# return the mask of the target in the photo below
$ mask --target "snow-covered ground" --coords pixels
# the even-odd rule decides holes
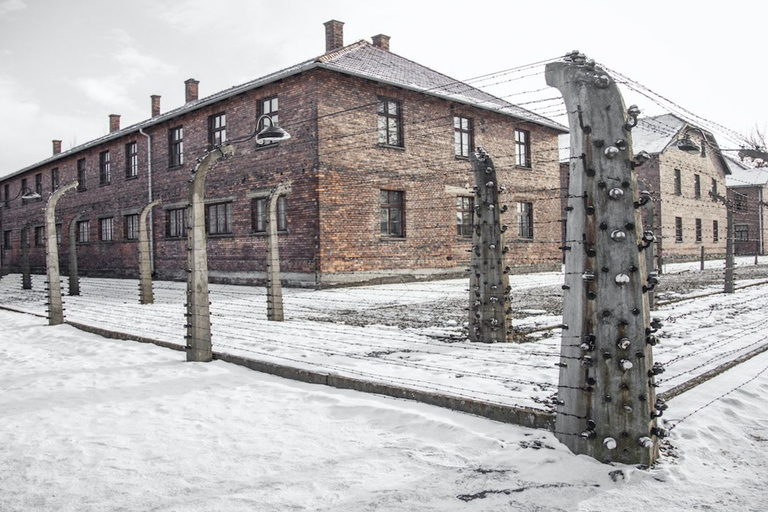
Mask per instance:
[[[467,293],[467,279],[325,290],[284,289],[286,322],[267,322],[264,288],[211,285],[213,350],[294,367],[494,403],[547,409],[556,390],[559,356],[559,330],[532,343],[487,345],[457,341],[462,333],[459,321],[440,321],[447,308],[462,309]],[[768,310],[768,284],[739,290],[733,295],[718,295],[662,306],[652,315],[664,321],[660,344],[654,350],[655,361],[667,365],[658,391],[662,392],[768,343],[768,327],[762,326]],[[83,278],[81,296],[64,298],[67,320],[183,345],[185,283],[155,282],[155,305],[138,305],[138,283],[134,280]],[[33,276],[34,290],[21,290],[20,275],[9,275],[0,280],[0,305],[44,315],[46,299],[43,276]],[[513,294],[536,293],[536,289],[562,284],[562,273],[512,275]],[[377,320],[389,320],[392,312],[427,318],[429,327],[402,328],[395,325],[378,325]],[[560,325],[560,317],[532,313],[531,317],[518,320],[527,325]],[[667,273],[695,271],[699,263],[667,265]],[[739,286],[757,281],[740,281]],[[356,320],[346,325],[345,318]],[[746,258],[742,265],[754,260]]]
[[[768,447],[768,352],[674,399],[664,417],[668,427],[692,413],[672,431],[660,463],[649,471],[621,465],[605,465],[584,456],[574,456],[549,433],[496,422],[416,403],[280,379],[221,362],[184,364],[178,353],[151,345],[105,339],[65,326],[48,327],[42,318],[0,310],[0,510],[10,512],[172,511],[176,512],[301,511],[622,511],[659,510],[763,511],[768,500],[766,451]],[[692,321],[692,315],[680,317],[675,328]],[[741,387],[721,399],[707,403],[737,387]]]

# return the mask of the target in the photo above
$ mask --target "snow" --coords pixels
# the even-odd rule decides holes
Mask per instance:
[[[547,511],[688,510],[763,510],[768,499],[765,412],[768,408],[768,352],[670,401],[667,427],[694,413],[672,430],[659,465],[647,470],[621,465],[606,465],[584,456],[574,456],[548,432],[527,429],[416,403],[280,379],[221,362],[185,363],[180,353],[148,344],[104,339],[66,325],[49,327],[42,318],[0,310],[3,331],[0,354],[0,511],[228,511],[466,511],[527,510]],[[741,386],[718,401],[711,400]]]
[[[317,372],[335,374],[373,382],[504,405],[549,410],[556,392],[560,346],[560,329],[545,330],[563,323],[560,316],[534,314],[514,323],[518,326],[546,329],[523,344],[473,344],[463,341],[460,325],[440,321],[447,310],[466,307],[467,279],[326,290],[284,289],[286,322],[267,322],[264,288],[211,285],[213,347],[216,351]],[[768,283],[727,295],[721,294],[662,306],[652,314],[666,325],[657,334],[661,343],[654,348],[654,360],[665,364],[658,391],[666,391],[768,343],[768,336],[762,327],[768,305],[765,301]],[[183,346],[185,283],[155,282],[155,305],[138,305],[138,283],[133,280],[82,278],[82,296],[64,298],[66,320]],[[44,276],[33,276],[34,290],[21,290],[19,274],[0,279],[0,305],[38,314],[45,314]],[[513,293],[534,293],[538,287],[558,285],[564,281],[560,272],[510,276]],[[401,327],[392,324],[392,315],[401,315],[408,314],[424,318],[429,327]],[[698,267],[698,262],[668,265],[666,272],[686,272]]]

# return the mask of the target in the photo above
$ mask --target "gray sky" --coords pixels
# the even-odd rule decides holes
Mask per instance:
[[[391,51],[461,80],[560,56],[575,48],[704,118],[742,134],[768,125],[768,102],[764,97],[766,73],[760,64],[765,38],[760,33],[768,8],[764,2],[736,0],[716,4],[648,0],[641,2],[593,1],[443,1],[283,0],[131,0],[0,0],[0,177],[51,156],[51,139],[62,139],[64,150],[108,133],[108,113],[121,114],[123,128],[150,117],[150,94],[161,94],[163,112],[182,105],[185,78],[198,78],[202,97],[324,53],[324,22],[333,18],[344,22],[345,44],[381,33],[391,36]],[[550,98],[559,94],[553,89],[534,94],[516,94],[545,87],[541,66],[524,80],[488,81],[475,84],[514,103]],[[647,98],[627,94],[626,104],[635,103],[648,115],[664,111]],[[736,145],[716,131],[722,148]],[[546,112],[547,101],[528,107]]]

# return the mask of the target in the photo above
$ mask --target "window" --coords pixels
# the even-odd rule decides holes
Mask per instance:
[[[518,237],[525,239],[533,239],[533,204],[530,202],[521,202],[517,204],[517,215]]]
[[[400,147],[404,147],[402,133],[402,110],[400,101],[382,98],[378,98],[378,144]]]
[[[454,140],[455,156],[469,157],[474,143],[473,138],[473,125],[471,119],[457,116],[454,116]]]
[[[34,229],[34,243],[35,247],[45,247],[45,226],[36,226]]]
[[[260,115],[269,115],[272,120],[272,123],[277,124],[279,123],[279,103],[277,97],[271,97],[261,101],[259,105]],[[260,130],[270,126],[270,119],[263,119],[259,128]],[[276,142],[268,142],[262,145],[265,146],[278,143]]]
[[[51,187],[52,191],[56,191],[59,187],[59,169],[54,167],[51,171]]]
[[[734,236],[735,240],[740,242],[744,242],[749,240],[749,229],[748,225],[744,224],[737,224],[734,228]]]
[[[139,236],[139,214],[132,214],[124,216],[124,231],[126,240],[138,240]]]
[[[12,231],[10,230],[5,230],[3,233],[3,248],[6,249],[11,249],[11,237]]]
[[[675,217],[675,241],[678,242],[683,242],[683,233],[682,218],[680,217]]]
[[[206,230],[208,234],[213,235],[232,234],[232,202],[206,205]]]
[[[701,196],[701,182],[700,175],[696,174],[694,174],[694,194],[695,198],[700,198]]]
[[[209,117],[209,143],[211,147],[220,146],[226,142],[226,113],[219,113]]]
[[[23,198],[24,194],[28,193],[27,179],[23,178],[21,181],[22,204],[26,204],[28,200]]]
[[[35,175],[35,192],[42,197],[43,192],[42,173],[39,173]]]
[[[404,192],[400,191],[380,190],[380,232],[382,236],[405,237],[404,220]]]
[[[516,162],[516,166],[531,168],[530,131],[515,130]]]
[[[713,220],[713,242],[718,242],[719,240],[719,227],[718,222],[717,220]]]
[[[111,180],[111,174],[110,151],[104,151],[100,153],[99,158],[100,165],[99,167],[100,171],[99,176],[100,185],[105,185],[110,184]]]
[[[62,237],[62,224],[58,222],[55,226],[56,230],[56,241],[57,245],[61,245]]]
[[[177,209],[169,209],[166,213],[166,238],[185,238],[187,235],[187,208],[179,208]]]
[[[456,228],[458,236],[467,237],[472,237],[473,229],[474,201],[474,197],[464,197],[460,196],[456,198]]]
[[[125,175],[126,178],[134,178],[138,176],[138,150],[136,142],[131,142],[125,145],[125,160],[126,164]]]
[[[734,191],[734,209],[737,211],[747,211],[747,199],[745,195]]]
[[[111,217],[99,219],[99,241],[113,241],[113,218]]]
[[[717,182],[713,177],[711,180],[712,187],[711,185],[711,190],[713,194],[717,194],[718,193]]]
[[[177,167],[183,165],[183,127],[179,126],[169,130],[169,167]]]
[[[87,189],[86,184],[86,162],[84,158],[77,160],[77,178],[78,182],[77,191],[84,191]]]
[[[5,184],[3,188],[4,192],[3,194],[4,202],[4,207],[9,209],[10,205],[10,186],[9,184]]]
[[[702,220],[698,218],[696,219],[695,220],[695,230],[696,242],[702,242]]]
[[[254,198],[252,201],[252,230],[255,232],[266,232],[268,198],[264,197],[262,198]],[[277,203],[277,231],[287,231],[286,199],[285,196],[279,196]]]
[[[83,221],[78,221],[76,225],[77,232],[76,235],[76,243],[85,243],[89,242],[90,236],[89,238],[90,230],[90,223],[88,219]]]
[[[682,193],[681,176],[681,172],[679,169],[675,169],[674,172],[674,193],[677,195],[681,195]]]

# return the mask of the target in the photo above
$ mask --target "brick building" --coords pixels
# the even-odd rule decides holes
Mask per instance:
[[[247,143],[235,145],[235,157],[221,161],[206,179],[206,199],[210,277],[213,281],[247,283],[263,282],[266,256],[264,225],[265,200],[270,188],[284,180],[292,180],[292,192],[279,202],[281,269],[287,284],[315,287],[386,280],[431,278],[462,275],[469,258],[473,204],[472,175],[468,157],[473,146],[483,145],[493,157],[507,191],[508,212],[504,213],[512,266],[548,269],[559,263],[559,204],[553,190],[558,189],[557,135],[566,131],[563,126],[390,52],[388,36],[380,35],[345,46],[341,21],[326,22],[326,52],[321,56],[201,99],[197,80],[186,80],[186,105],[162,114],[159,96],[152,96],[150,119],[122,129],[119,116],[110,115],[110,133],[62,153],[60,141],[55,141],[52,157],[0,179],[2,271],[19,271],[23,227],[29,228],[31,266],[37,272],[44,271],[43,200],[57,187],[78,179],[80,188],[63,196],[57,209],[63,255],[67,253],[69,222],[81,213],[76,229],[79,270],[84,275],[136,276],[138,265],[136,233],[139,210],[153,199],[163,199],[151,217],[153,265],[159,278],[182,279],[186,264],[187,180],[196,160],[218,143],[250,135],[260,114],[268,114],[293,136],[289,140],[264,146]],[[44,199],[23,201],[16,197],[24,186],[40,192]]]
[[[765,207],[768,196],[768,169],[762,168],[749,168],[743,164],[731,159],[726,159],[733,173],[727,177],[727,196],[732,202],[734,210],[734,252],[741,255],[754,254],[765,254],[765,243],[768,226],[768,212]]]
[[[645,150],[651,157],[649,161],[636,169],[638,179],[648,187],[655,200],[654,216],[655,232],[660,235],[657,247],[665,259],[693,259],[699,256],[703,246],[708,257],[725,254],[726,230],[726,210],[723,204],[712,199],[709,191],[724,195],[726,191],[725,182],[730,170],[712,134],[671,114],[657,116],[638,119],[638,124],[632,131],[632,141],[635,154]],[[691,142],[686,151],[682,150],[681,141]]]

